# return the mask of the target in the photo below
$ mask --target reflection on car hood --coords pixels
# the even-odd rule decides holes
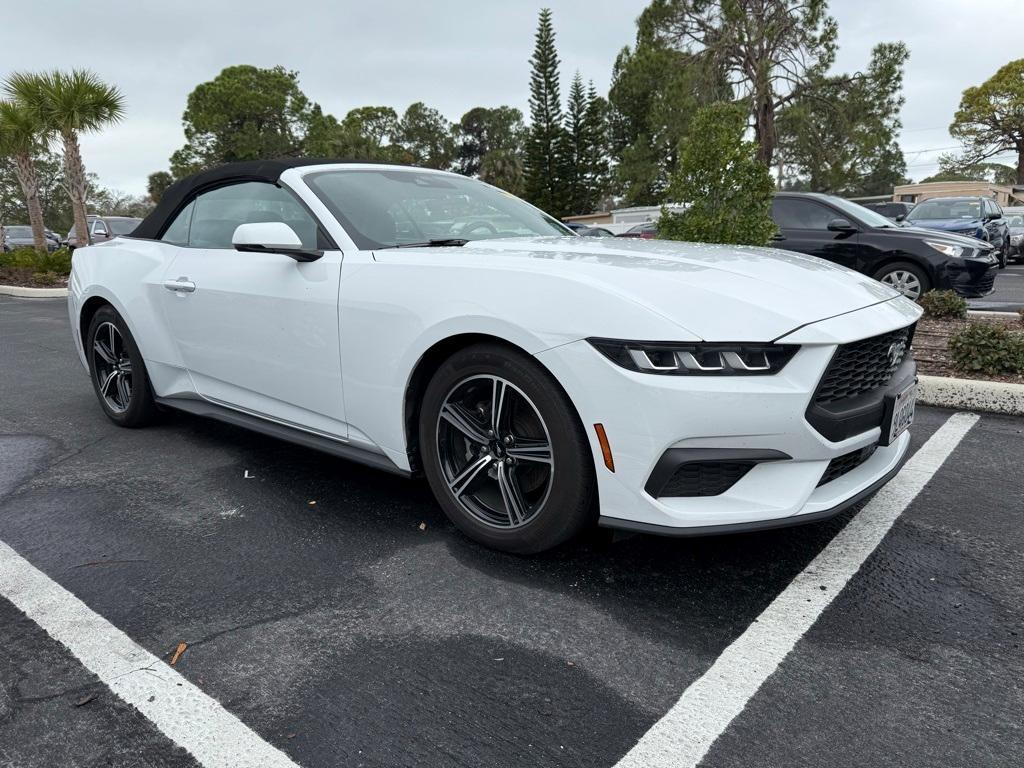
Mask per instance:
[[[798,327],[898,297],[898,292],[868,277],[817,258],[777,249],[630,239],[557,237],[478,240],[461,247],[376,251],[377,261],[431,263],[441,266],[503,271],[512,269],[549,274],[587,283],[595,288],[595,301],[601,301],[599,293],[614,293],[644,306],[706,340],[723,341],[769,340],[780,337]]]
[[[958,218],[954,219],[939,219],[917,220],[910,222],[914,227],[935,230],[964,231],[972,231],[982,227],[983,223],[978,219],[969,219]]]
[[[993,247],[986,242],[967,235],[961,235],[954,232],[908,225],[904,223],[903,227],[883,230],[887,233],[908,236],[918,239],[924,239],[984,250]]]

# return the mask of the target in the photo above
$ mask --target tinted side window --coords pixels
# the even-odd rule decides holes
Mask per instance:
[[[183,246],[188,245],[190,225],[195,204],[191,201],[175,218],[165,231],[161,238],[162,241],[177,245]]]
[[[298,235],[305,249],[317,249],[317,222],[288,191],[271,184],[259,182],[246,182],[216,189],[198,196],[195,201],[188,241],[191,247],[231,249],[234,231],[239,225],[247,223],[280,222],[288,224]]]
[[[780,229],[827,230],[828,223],[838,217],[835,213],[826,207],[812,201],[789,198],[775,198],[772,205],[772,218]]]

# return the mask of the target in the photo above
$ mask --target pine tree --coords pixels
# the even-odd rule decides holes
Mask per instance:
[[[608,102],[599,96],[592,80],[591,80],[588,85],[584,117],[585,151],[583,161],[586,194],[587,212],[596,211],[607,191],[610,183],[609,177]]]
[[[583,214],[592,212],[588,186],[588,166],[591,150],[591,143],[586,120],[589,105],[581,77],[578,70],[573,79],[569,93],[565,124],[564,144],[565,148],[564,157],[567,174],[564,179],[566,209],[573,214]]]
[[[560,217],[566,213],[565,177],[566,165],[564,154],[565,143],[559,81],[559,65],[550,9],[544,8],[540,13],[534,53],[531,58],[530,109],[531,119],[524,166],[526,199],[552,215]]]

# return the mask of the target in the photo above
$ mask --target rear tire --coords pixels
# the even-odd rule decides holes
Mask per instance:
[[[894,288],[907,297],[915,301],[932,289],[931,281],[923,269],[911,262],[894,262],[883,267],[873,274],[873,278]]]
[[[145,426],[155,421],[158,414],[143,358],[129,330],[120,315],[109,305],[104,305],[93,316],[86,337],[85,352],[94,389],[102,409],[109,419],[119,426],[133,428]]]
[[[433,493],[451,521],[470,538],[492,548],[516,554],[532,554],[558,546],[580,533],[593,520],[595,492],[593,455],[572,403],[546,370],[526,354],[495,344],[477,344],[455,353],[435,373],[425,391],[419,415],[419,443],[424,470]]]

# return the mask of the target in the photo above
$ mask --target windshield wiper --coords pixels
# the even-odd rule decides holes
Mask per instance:
[[[441,238],[417,243],[403,243],[386,246],[382,246],[380,249],[427,247],[456,247],[466,245],[470,240],[462,238]]]

